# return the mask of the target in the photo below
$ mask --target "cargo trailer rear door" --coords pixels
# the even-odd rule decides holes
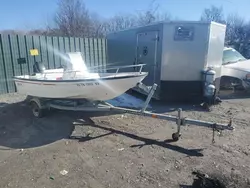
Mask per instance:
[[[155,82],[156,84],[156,77],[157,77],[156,73],[158,72],[157,69],[157,55],[158,37],[158,31],[147,31],[149,32],[138,33],[137,36],[136,58],[136,64],[146,64],[143,69],[144,72],[148,72],[149,73],[147,77],[144,79],[143,83],[149,86],[154,84]]]

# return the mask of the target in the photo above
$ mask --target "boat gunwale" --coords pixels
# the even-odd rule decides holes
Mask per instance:
[[[148,72],[142,72],[138,74],[130,75],[120,76],[116,75],[112,77],[108,77],[92,78],[76,79],[59,80],[47,80],[35,79],[25,78],[21,78],[17,76],[15,76],[13,77],[14,81],[20,81],[18,80],[22,81],[35,82],[51,82],[56,83],[61,82],[59,83],[66,82],[79,82],[88,81],[109,80],[121,79],[132,78],[136,77],[147,76],[148,74]]]

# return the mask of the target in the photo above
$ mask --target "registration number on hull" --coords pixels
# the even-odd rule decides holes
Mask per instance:
[[[97,82],[94,82],[90,83],[80,83],[76,85],[80,87],[81,86],[92,86],[101,85]]]

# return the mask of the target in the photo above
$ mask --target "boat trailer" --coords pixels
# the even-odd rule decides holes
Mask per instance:
[[[172,121],[176,122],[177,126],[177,130],[172,136],[173,141],[178,141],[181,135],[181,126],[185,126],[187,124],[197,125],[205,127],[213,128],[213,143],[214,141],[214,132],[216,131],[229,130],[233,130],[234,128],[232,125],[232,119],[230,119],[228,124],[217,123],[199,120],[183,117],[182,110],[180,107],[178,110],[178,115],[176,116],[164,114],[154,113],[147,111],[148,105],[157,87],[156,83],[152,87],[148,87],[141,83],[138,83],[138,87],[145,90],[148,94],[147,98],[143,106],[140,110],[118,107],[112,105],[106,102],[102,101],[75,100],[58,99],[36,98],[38,97],[27,96],[27,103],[31,106],[32,112],[35,117],[40,118],[44,116],[44,111],[52,108],[62,110],[80,111],[91,112],[102,112],[111,111],[125,113],[150,117],[155,118]]]

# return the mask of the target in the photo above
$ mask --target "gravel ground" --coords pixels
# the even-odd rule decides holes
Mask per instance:
[[[146,188],[158,187],[177,188],[181,187],[186,188],[191,187],[193,180],[192,170],[199,170],[210,175],[216,176],[225,181],[228,187],[250,187],[250,141],[249,137],[250,129],[249,123],[250,119],[250,99],[245,95],[227,95],[221,104],[214,106],[210,112],[203,111],[199,106],[191,105],[168,105],[155,102],[151,104],[156,112],[163,113],[177,114],[176,107],[182,107],[185,116],[197,119],[228,123],[229,118],[233,118],[236,129],[232,131],[223,131],[219,137],[216,133],[215,144],[212,144],[212,129],[191,125],[182,128],[182,138],[177,142],[172,142],[171,135],[176,129],[176,123],[168,121],[126,114],[88,114],[63,111],[53,111],[41,119],[34,118],[30,110],[23,101],[26,97],[15,94],[9,94],[0,96],[0,175],[0,187],[17,187],[21,188],[40,187],[45,188],[77,187],[104,188],[108,187],[117,188],[137,187]],[[69,139],[73,135],[76,139]]]

